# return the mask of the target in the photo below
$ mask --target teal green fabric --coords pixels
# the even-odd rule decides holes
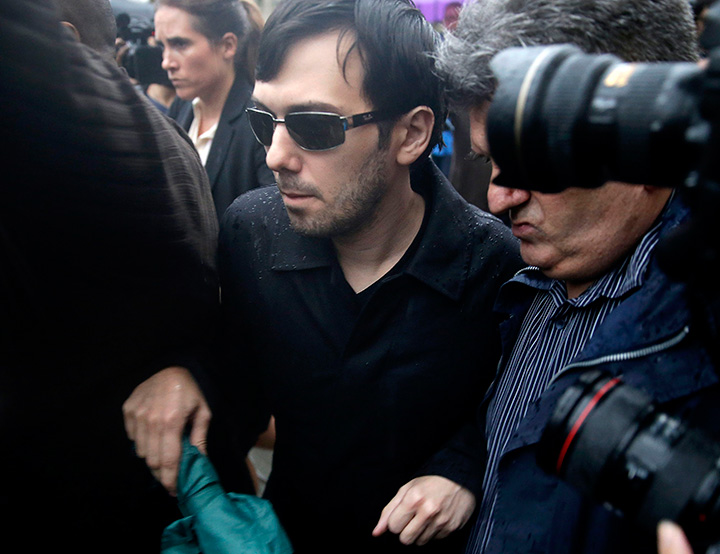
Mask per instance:
[[[185,517],[168,526],[163,533],[161,554],[291,554],[293,549],[269,501],[253,496],[225,492],[210,461],[185,439],[178,483],[178,500],[180,509]]]

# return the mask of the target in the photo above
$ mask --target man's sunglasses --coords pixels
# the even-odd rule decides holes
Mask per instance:
[[[284,123],[290,136],[302,149],[310,151],[320,151],[333,149],[344,143],[346,130],[369,124],[391,119],[389,115],[378,112],[369,112],[348,116],[342,116],[333,113],[317,112],[295,112],[286,114],[284,119],[275,118],[271,113],[255,108],[247,108],[246,110],[252,130],[257,140],[264,146],[270,147],[275,128],[278,123]]]

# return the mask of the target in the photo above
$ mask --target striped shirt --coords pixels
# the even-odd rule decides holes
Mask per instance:
[[[483,482],[484,493],[478,520],[468,543],[467,554],[480,554],[486,550],[493,528],[495,503],[497,495],[497,467],[504,450],[525,416],[529,405],[536,401],[555,376],[578,355],[608,314],[625,298],[642,285],[652,252],[658,241],[661,225],[659,221],[642,239],[634,251],[618,266],[606,274],[577,298],[568,299],[564,281],[546,278],[537,267],[530,267],[519,272],[513,280],[523,273],[526,282],[538,291],[522,323],[519,334],[497,383],[494,396],[488,407],[486,430],[488,460]]]

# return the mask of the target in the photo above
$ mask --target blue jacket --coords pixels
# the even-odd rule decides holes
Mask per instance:
[[[503,454],[499,466],[499,490],[495,513],[494,533],[486,552],[550,553],[577,552],[587,553],[656,552],[654,535],[639,529],[598,504],[582,496],[567,484],[541,470],[535,462],[538,442],[560,396],[586,369],[601,369],[622,377],[624,382],[651,395],[661,411],[702,420],[716,435],[720,426],[719,417],[703,417],[720,410],[718,377],[699,336],[699,326],[691,322],[687,288],[684,284],[670,281],[652,260],[644,285],[611,313],[577,358],[559,373],[539,400],[533,404]],[[513,280],[504,285],[500,298],[513,299],[504,305],[497,303],[496,308],[509,317],[501,324],[504,358],[506,360],[535,291]],[[687,216],[687,211],[676,199],[664,215],[663,234]]]

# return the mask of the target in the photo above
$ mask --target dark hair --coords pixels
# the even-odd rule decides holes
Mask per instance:
[[[156,5],[174,7],[185,11],[192,16],[193,28],[208,39],[213,44],[219,44],[223,36],[229,32],[235,34],[238,40],[237,52],[234,59],[235,69],[252,84],[253,80],[259,39],[262,28],[262,19],[259,11],[251,0],[157,0]]]
[[[365,74],[362,93],[374,109],[399,116],[418,106],[429,106],[435,114],[435,124],[427,155],[441,138],[446,109],[442,93],[442,86],[433,69],[433,57],[439,38],[437,34],[421,13],[409,0],[286,0],[277,6],[268,19],[261,39],[256,76],[258,81],[269,81],[277,76],[291,47],[301,40],[334,31],[340,31],[341,38],[354,35],[355,40],[351,49],[356,49],[361,58]],[[391,124],[379,124],[382,141],[392,128]]]
[[[115,53],[115,41],[117,33],[116,20],[109,0],[55,0],[60,12],[61,20],[72,24],[77,30],[80,36],[80,41],[110,59],[114,59]]]
[[[446,89],[452,104],[465,107],[480,104],[491,99],[497,84],[488,64],[495,54],[508,47],[568,43],[574,44],[588,53],[611,53],[627,61],[645,62],[660,61],[695,61],[697,57],[697,41],[695,28],[688,0],[482,0],[465,7],[461,12],[458,25],[453,35],[446,38],[439,51],[436,67],[446,84]]]

